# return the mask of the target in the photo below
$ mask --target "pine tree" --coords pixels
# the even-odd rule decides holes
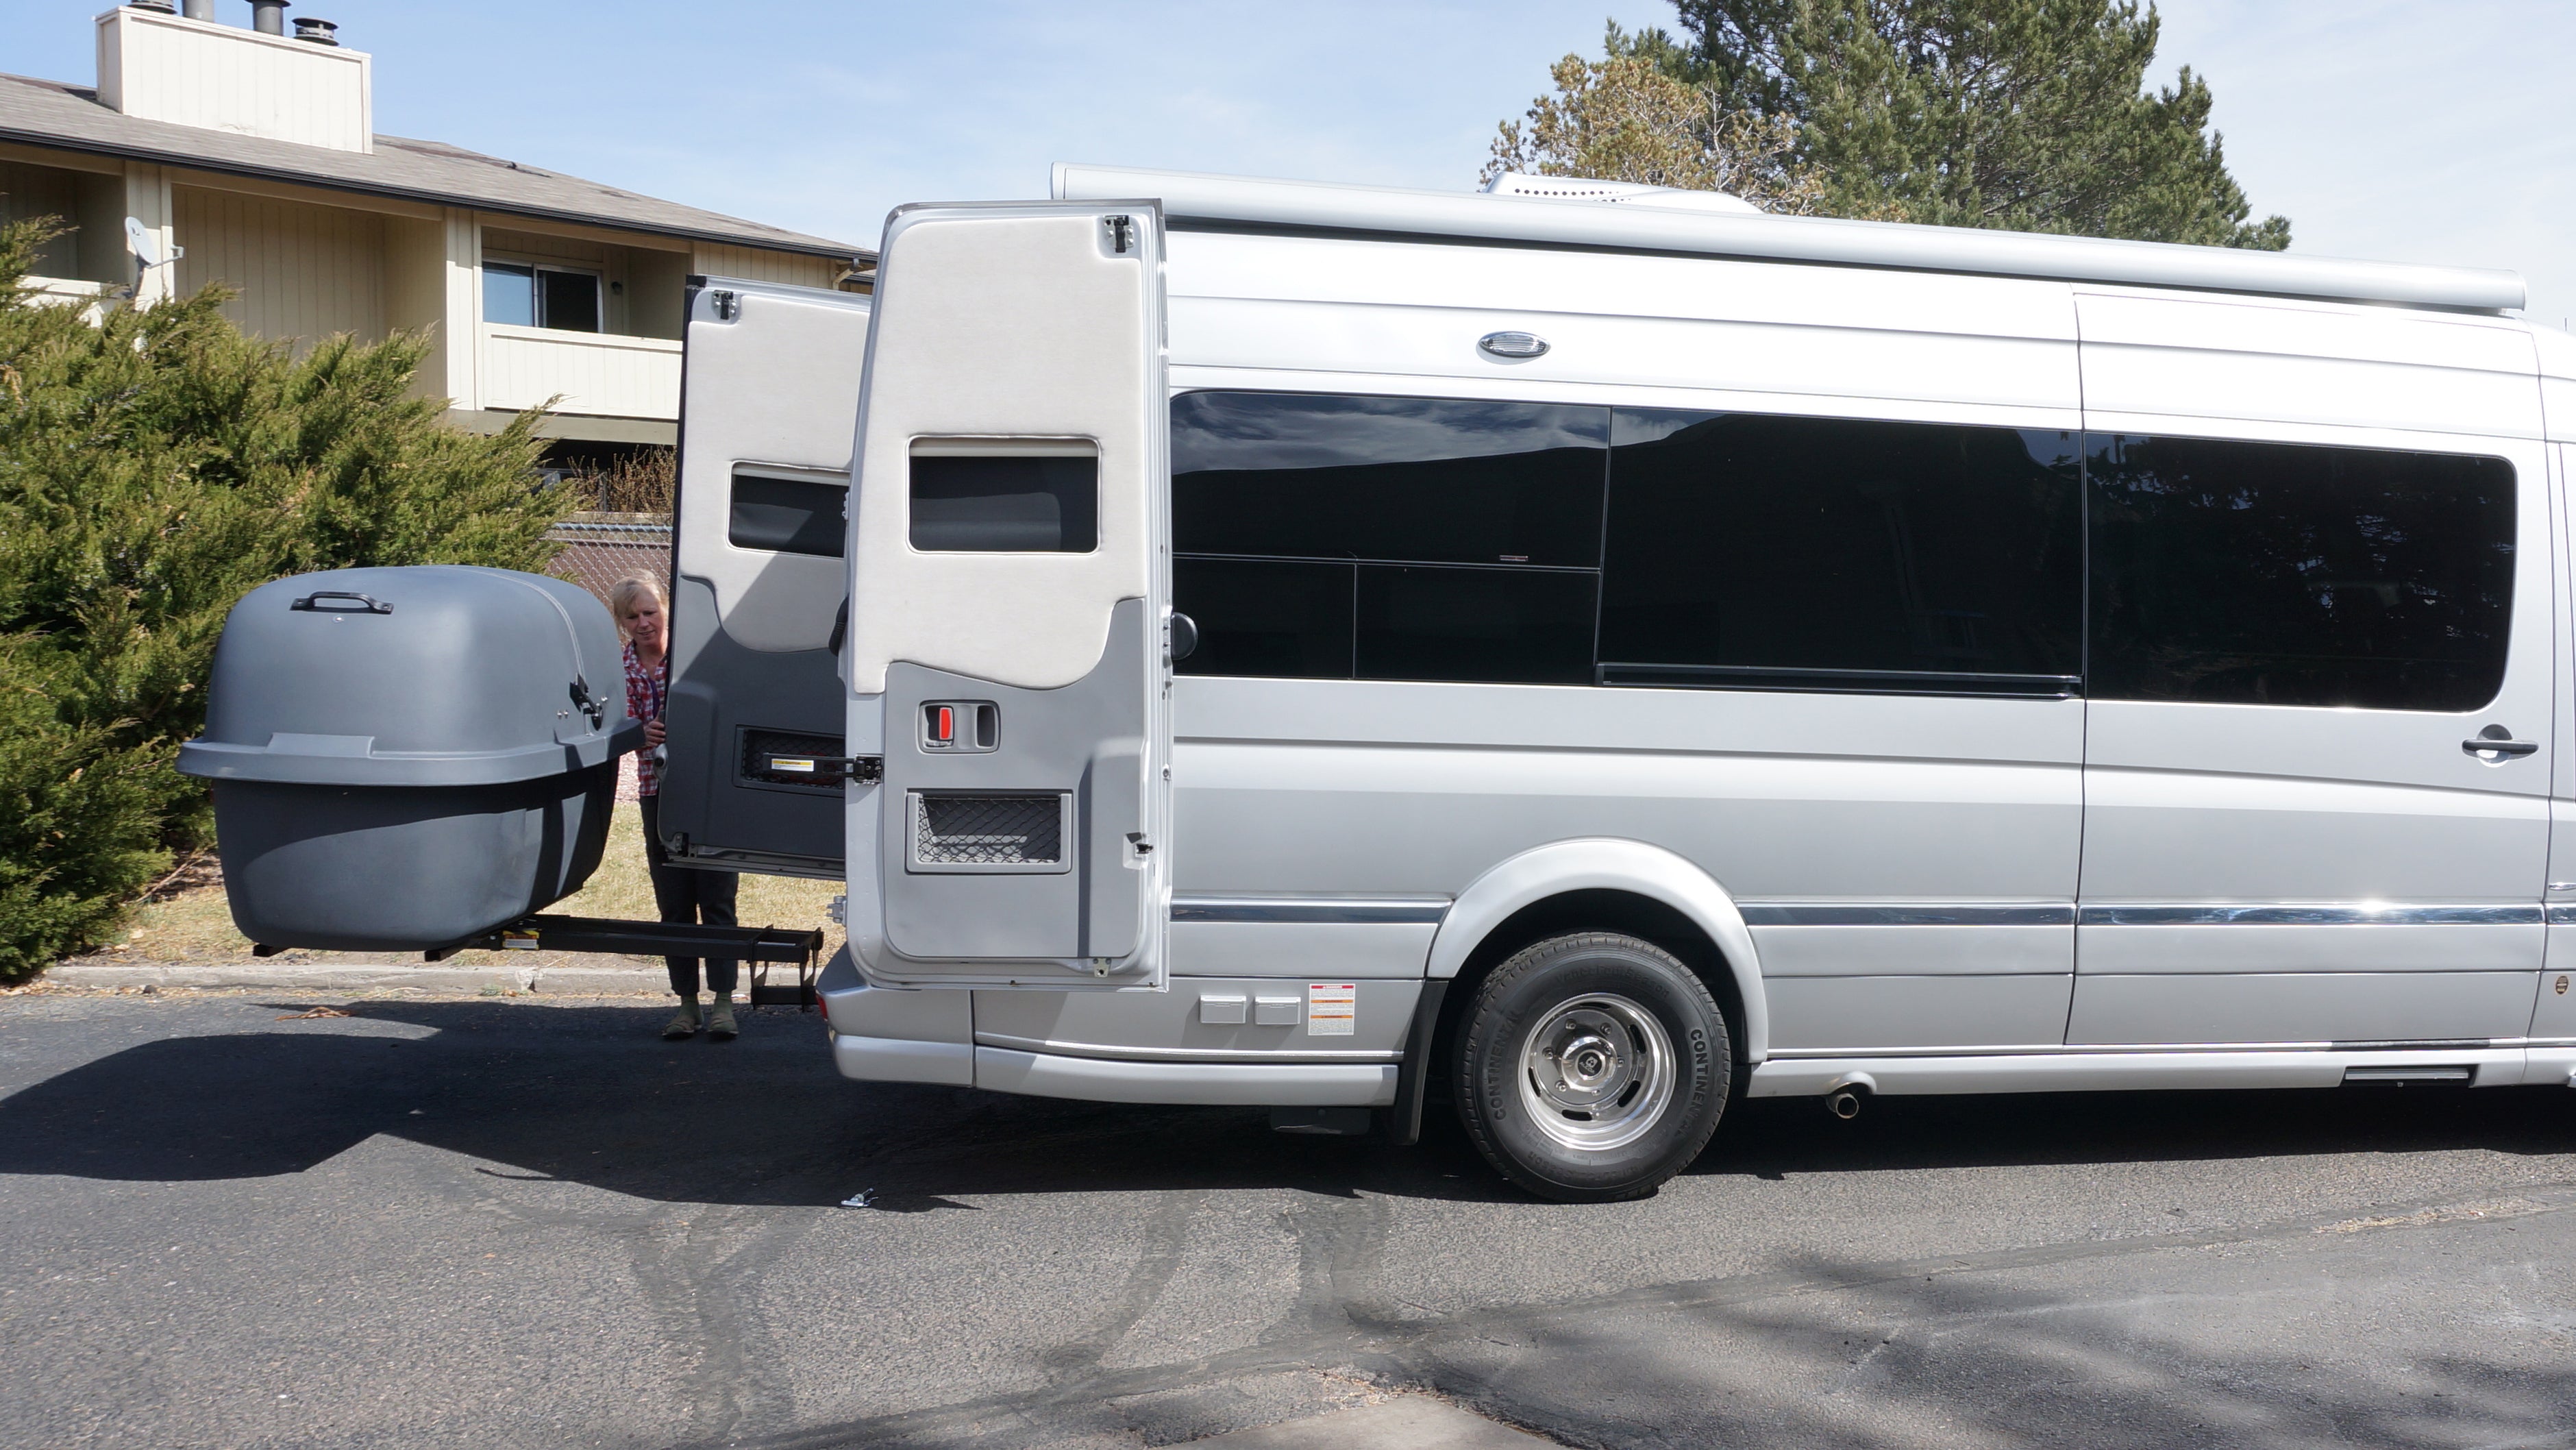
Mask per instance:
[[[143,310],[112,308],[96,320],[21,289],[45,227],[0,227],[0,981],[16,979],[100,938],[170,850],[199,840],[205,827],[203,788],[170,769],[178,743],[199,731],[211,652],[230,606],[251,587],[288,573],[359,565],[452,562],[541,569],[550,551],[542,537],[572,501],[537,481],[533,412],[494,436],[467,435],[442,421],[443,403],[407,396],[426,345],[411,335],[368,346],[332,337],[296,359],[282,346],[247,337],[220,314],[220,288]]]
[[[1728,192],[1774,214],[1815,213],[1825,188],[1815,168],[1796,159],[1798,128],[1782,119],[1716,108],[1708,89],[1676,78],[1645,56],[1616,54],[1598,63],[1568,54],[1550,71],[1559,93],[1535,100],[1522,122],[1503,122],[1484,179],[1506,172],[1613,180],[1684,189]],[[1613,48],[1623,38],[1613,26]]]
[[[2212,98],[2207,83],[2185,67],[2173,84],[2151,92],[2144,87],[2160,31],[2156,14],[2132,0],[1676,0],[1682,32],[1611,33],[1611,54],[1647,60],[1675,80],[1705,88],[1717,112],[1784,118],[1797,127],[1796,159],[1822,177],[1821,213],[1929,223],[2273,249],[2289,245],[2290,223],[2279,215],[2251,223],[2249,202],[2225,166],[2221,137],[2207,128]]]

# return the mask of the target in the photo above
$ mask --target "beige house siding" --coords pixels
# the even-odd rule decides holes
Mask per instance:
[[[695,271],[701,275],[734,277],[745,280],[828,289],[833,287],[843,267],[829,259],[734,245],[700,242],[695,245]]]
[[[0,160],[0,224],[50,217],[68,225],[79,215],[78,174],[70,171]],[[69,278],[80,276],[77,235],[67,232],[40,244],[35,270],[38,274]]]
[[[228,317],[256,336],[295,340],[301,349],[334,333],[349,332],[365,340],[380,339],[387,331],[385,261],[387,244],[385,218],[376,213],[186,186],[174,187],[175,230],[187,250],[176,266],[178,290],[185,295],[214,280],[239,290],[222,308]]]

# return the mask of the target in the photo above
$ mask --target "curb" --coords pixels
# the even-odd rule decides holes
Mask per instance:
[[[660,966],[474,967],[433,964],[116,964],[68,963],[51,968],[37,980],[54,985],[90,989],[203,989],[236,988],[346,992],[401,990],[479,994],[507,993],[586,996],[651,994],[669,996],[668,976]]]

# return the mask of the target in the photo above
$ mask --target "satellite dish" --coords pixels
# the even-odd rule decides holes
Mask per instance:
[[[162,255],[157,236],[139,218],[128,216],[124,223],[129,249],[145,270],[176,261],[185,255],[185,247],[171,246],[166,257]]]

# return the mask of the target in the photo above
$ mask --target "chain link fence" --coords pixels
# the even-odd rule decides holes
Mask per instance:
[[[661,581],[667,591],[671,567],[671,527],[666,518],[593,516],[578,517],[557,526],[546,538],[560,547],[547,572],[583,587],[607,603],[611,587],[620,578],[638,574]]]

